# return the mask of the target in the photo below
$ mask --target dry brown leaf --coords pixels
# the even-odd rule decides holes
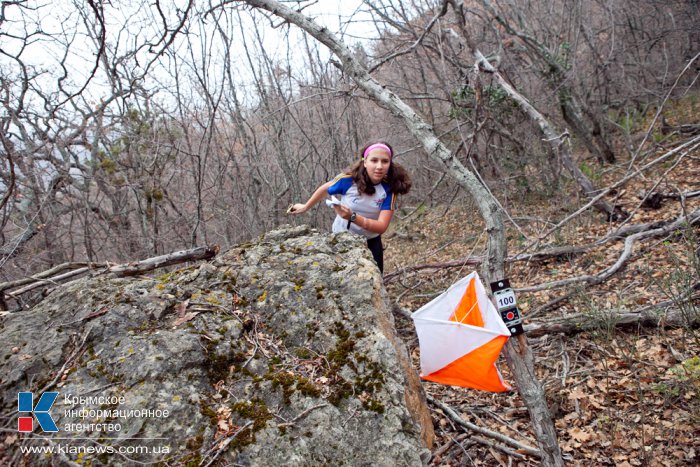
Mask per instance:
[[[581,386],[577,386],[570,392],[568,396],[567,396],[569,400],[583,399],[588,397],[588,396],[583,390]]]
[[[173,307],[178,317],[179,318],[185,315],[185,312],[189,303],[189,299],[188,299],[183,302],[177,304]]]
[[[217,427],[220,431],[225,432],[227,432],[229,429],[229,425],[227,420],[219,420],[217,423]]]
[[[182,324],[191,320],[199,314],[199,312],[188,312],[183,316],[182,316],[176,320],[172,328],[176,328]]]
[[[572,439],[581,442],[585,442],[589,441],[594,438],[594,434],[577,427],[574,427],[570,429],[569,428],[568,432]]]

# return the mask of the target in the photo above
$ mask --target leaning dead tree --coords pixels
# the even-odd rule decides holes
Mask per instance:
[[[494,21],[501,25],[506,32],[513,37],[517,38],[527,52],[527,56],[533,58],[538,64],[537,68],[542,80],[556,91],[563,119],[591,153],[602,162],[614,163],[616,159],[614,152],[603,133],[603,126],[593,111],[585,105],[583,100],[567,75],[569,64],[565,57],[554,54],[539,40],[532,34],[521,30],[524,26],[521,19],[520,26],[515,26],[516,21],[508,19],[508,10],[512,9],[511,15],[522,18],[522,13],[517,11],[517,5],[494,5],[490,0],[481,0],[481,5]],[[580,22],[585,22],[584,18],[579,18]]]
[[[445,2],[452,5],[457,23],[460,29],[461,35],[451,29],[447,31],[453,39],[466,46],[471,51],[475,58],[477,70],[492,76],[498,85],[518,106],[541,131],[545,140],[551,148],[553,154],[559,158],[562,164],[581,188],[584,195],[589,198],[596,198],[592,205],[597,210],[606,214],[610,220],[619,220],[625,218],[626,214],[616,208],[601,197],[596,197],[600,192],[575,163],[572,156],[569,141],[570,136],[568,131],[558,131],[552,123],[540,112],[500,74],[498,70],[490,63],[472,42],[466,30],[466,15],[464,2],[460,0],[450,0]]]
[[[504,278],[504,261],[506,254],[505,232],[501,211],[497,203],[473,173],[464,167],[456,157],[438,138],[431,127],[409,106],[396,95],[371,76],[368,71],[344,43],[328,30],[304,15],[276,1],[270,0],[244,0],[247,4],[266,11],[299,27],[330,49],[340,61],[337,65],[376,103],[386,108],[403,121],[409,131],[421,144],[430,157],[441,163],[458,184],[468,192],[475,201],[485,222],[488,235],[487,252],[483,268],[485,278],[490,282]],[[557,441],[555,428],[547,405],[544,391],[535,374],[533,357],[525,337],[521,336],[519,340],[510,340],[505,348],[506,358],[516,381],[516,385],[528,408],[541,452],[543,465],[564,465]],[[244,2],[223,2],[223,6],[234,3],[239,4]]]
[[[485,72],[493,75],[499,85],[540,128],[546,140],[552,148],[554,154],[558,154],[564,166],[581,188],[585,197],[594,198],[600,192],[574,162],[568,142],[569,135],[567,131],[557,132],[553,125],[545,117],[508,83],[488,61],[478,49],[474,51],[479,68]],[[610,220],[619,220],[625,218],[625,214],[602,198],[598,198],[593,202],[593,207],[607,215]]]

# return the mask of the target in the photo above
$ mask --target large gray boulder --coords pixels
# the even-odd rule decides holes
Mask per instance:
[[[82,279],[57,288],[35,308],[8,315],[0,321],[0,388],[4,431],[0,431],[0,464],[23,465],[131,465],[137,462],[161,462],[165,465],[417,465],[426,464],[434,433],[419,380],[397,335],[379,272],[362,240],[347,234],[320,234],[304,226],[271,231],[257,242],[237,246],[212,261],[152,278],[118,279],[105,275]],[[18,391],[34,392],[34,405],[43,391],[60,392],[49,413],[60,431],[46,434],[35,425],[34,434],[13,433],[18,419],[32,414],[17,412]],[[22,452],[29,447],[42,448],[52,454]]]

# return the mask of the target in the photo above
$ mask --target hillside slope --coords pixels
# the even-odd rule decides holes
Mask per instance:
[[[544,383],[563,452],[572,465],[688,465],[698,463],[700,414],[700,332],[696,327],[700,313],[700,264],[698,244],[700,222],[631,242],[624,257],[625,241],[642,224],[648,230],[700,209],[700,196],[643,203],[639,195],[652,191],[670,195],[700,191],[700,151],[696,140],[687,151],[679,151],[614,191],[607,198],[631,214],[627,222],[610,223],[600,215],[587,210],[545,237],[544,233],[585,203],[570,184],[554,198],[510,194],[510,212],[508,256],[569,247],[581,250],[510,262],[507,274],[515,288],[528,288],[569,278],[584,278],[568,286],[517,294],[526,322],[544,329],[528,338],[535,354],[539,379]],[[401,212],[392,232],[386,235],[387,285],[391,297],[406,310],[414,311],[478,266],[454,263],[474,258],[483,251],[485,236],[478,212],[469,200],[461,197],[450,204]],[[528,415],[517,393],[495,394],[423,382],[427,392],[451,406],[465,420],[536,447]],[[523,465],[539,465],[536,458],[524,456],[512,446],[503,451],[504,444],[461,428],[441,409],[432,405],[438,442],[431,465],[510,465],[511,460]],[[587,166],[598,187],[608,187],[636,169],[697,136],[676,132],[666,136],[655,130],[644,158],[622,160],[614,167]],[[666,120],[671,125],[696,124],[699,119],[696,104],[675,107]],[[417,368],[419,352],[411,321],[402,315],[396,322],[409,345]],[[573,320],[586,323],[562,333],[560,328],[548,330],[549,323]],[[599,285],[589,279],[611,268],[619,261],[621,267]],[[628,230],[627,236],[607,238],[618,229]],[[647,317],[643,326],[634,320],[640,311]],[[509,379],[505,361],[501,360],[501,369]],[[622,326],[623,316],[632,323]]]

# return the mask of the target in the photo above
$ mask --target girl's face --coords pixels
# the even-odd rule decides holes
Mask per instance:
[[[381,182],[388,172],[390,166],[391,160],[390,154],[384,148],[376,148],[369,152],[369,153],[364,160],[364,166],[371,180],[375,185]]]

